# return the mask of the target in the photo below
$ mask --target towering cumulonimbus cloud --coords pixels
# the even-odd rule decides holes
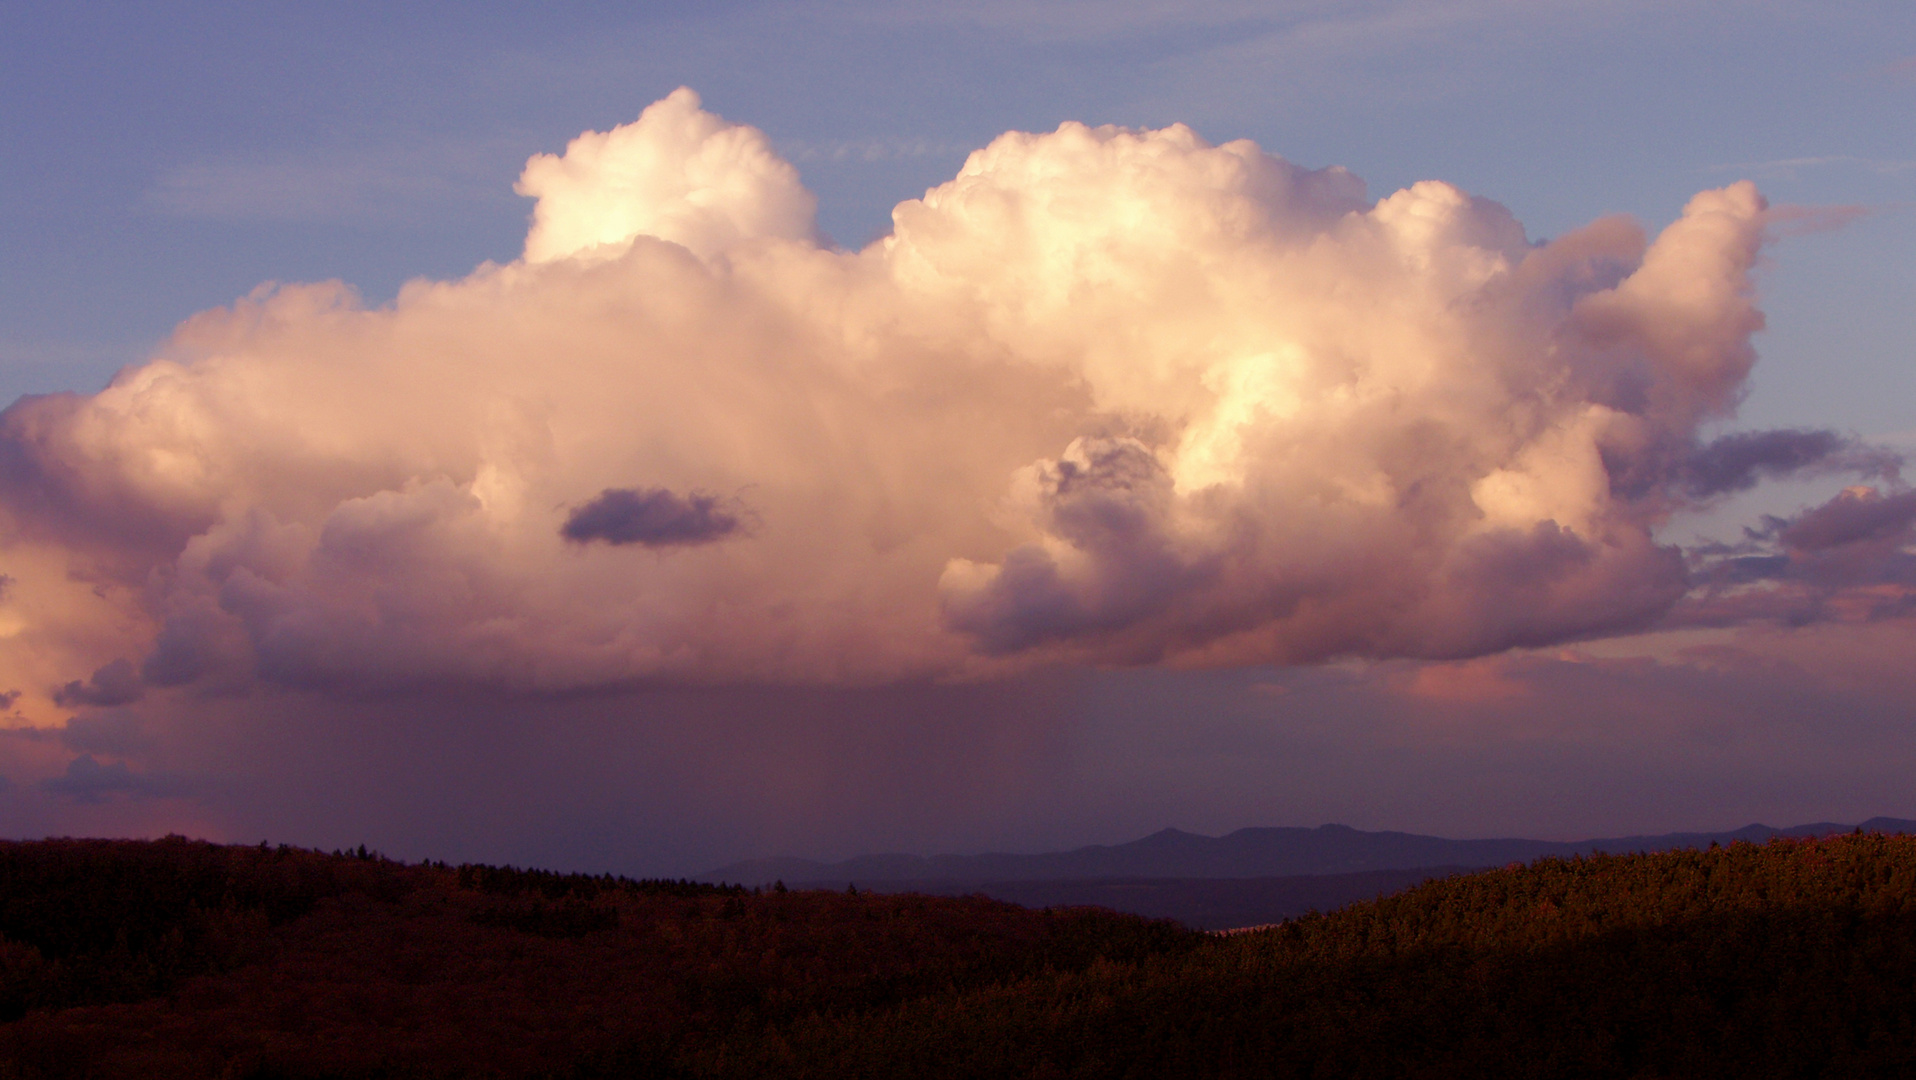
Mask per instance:
[[[1730,415],[1750,371],[1759,315],[1749,276],[1766,228],[1765,202],[1747,182],[1699,194],[1652,243],[1634,222],[1610,217],[1540,245],[1499,205],[1426,181],[1373,202],[1347,171],[1301,169],[1242,140],[1213,147],[1183,126],[1142,131],[1068,124],[1049,134],[1007,134],[971,156],[955,179],[895,208],[892,234],[855,253],[819,244],[810,196],[757,130],[724,122],[681,89],[628,125],[531,159],[517,190],[538,198],[523,259],[448,282],[410,282],[391,305],[368,310],[341,284],[272,287],[183,323],[161,351],[96,394],[24,398],[0,416],[2,690],[19,689],[26,713],[180,687],[235,691],[257,680],[324,689],[472,682],[533,691],[649,681],[859,683],[986,674],[1038,664],[1305,662],[1339,656],[1457,657],[1641,627],[1668,611],[1691,584],[1682,557],[1651,534],[1675,508],[1856,450],[1815,432],[1704,446],[1699,427]]]

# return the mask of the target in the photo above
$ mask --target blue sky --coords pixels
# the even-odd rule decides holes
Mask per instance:
[[[1619,212],[1657,232],[1699,191],[1753,179],[1783,214],[1755,276],[1766,326],[1741,412],[1706,429],[1825,428],[1916,453],[1916,8],[1902,0],[1814,3],[1793,0],[1077,3],[218,4],[62,5],[14,0],[0,19],[0,405],[26,394],[99,391],[119,368],[146,361],[182,321],[275,282],[344,281],[377,308],[413,279],[451,280],[520,257],[534,201],[512,192],[528,157],[624,124],[683,84],[728,121],[760,128],[818,198],[818,227],[841,247],[859,248],[890,231],[892,207],[952,178],[969,154],[1006,130],[1049,132],[1068,120],[1151,129],[1186,122],[1214,144],[1245,137],[1303,167],[1346,166],[1378,197],[1433,177],[1504,205],[1538,242]],[[0,804],[19,833],[181,831],[332,846],[368,843],[407,857],[484,858],[679,875],[752,855],[1026,848],[1127,839],[1169,824],[1200,831],[1326,821],[1459,834],[1583,835],[1916,814],[1906,781],[1916,750],[1908,677],[1893,674],[1916,634],[1902,615],[1855,626],[1690,626],[1478,656],[1183,670],[1088,663],[985,681],[792,691],[628,681],[512,699],[476,687],[363,694],[275,684],[254,701],[219,688],[119,701],[98,673],[64,672],[67,725],[0,738]],[[1843,482],[1824,475],[1764,486],[1676,517],[1659,539],[1737,538],[1746,524],[1827,501]]]

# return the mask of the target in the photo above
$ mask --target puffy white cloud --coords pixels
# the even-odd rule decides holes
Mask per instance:
[[[1213,147],[1182,125],[1150,132],[1067,124],[1051,134],[1009,133],[972,155],[956,178],[895,209],[893,234],[856,253],[815,241],[811,197],[756,129],[726,123],[681,89],[627,125],[530,160],[518,190],[538,199],[524,259],[449,282],[412,282],[390,307],[366,309],[340,284],[273,287],[185,322],[158,355],[97,394],[24,398],[0,417],[1,570],[17,582],[0,603],[0,684],[45,716],[53,693],[133,695],[122,659],[151,686],[482,684],[536,690],[655,681],[868,683],[909,677],[974,676],[1040,662],[1296,663],[1343,655],[1457,657],[1643,626],[1688,587],[1682,559],[1651,533],[1682,502],[1829,457],[1846,443],[1699,448],[1698,426],[1731,413],[1753,360],[1751,271],[1766,223],[1765,203],[1749,183],[1700,194],[1656,240],[1616,217],[1536,245],[1504,208],[1431,180],[1373,202],[1343,169],[1304,170],[1242,141]]]
[[[734,124],[701,109],[698,94],[683,87],[645,110],[637,121],[608,133],[586,132],[571,142],[562,156],[539,154],[530,158],[515,191],[538,199],[524,254],[528,263],[583,256],[611,257],[636,236],[650,236],[679,244],[706,259],[741,241],[762,237],[801,239],[811,235],[816,202],[790,164],[777,156],[761,131]]]

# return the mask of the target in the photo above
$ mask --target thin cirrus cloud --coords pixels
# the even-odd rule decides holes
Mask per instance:
[[[1886,65],[1879,69],[1880,73],[1896,81],[1908,83],[1916,83],[1916,55],[1895,61]]]
[[[880,17],[886,20],[956,22],[1019,32],[1041,40],[1097,40],[1174,28],[1227,28],[1260,39],[1262,46],[1313,46],[1349,49],[1385,44],[1396,45],[1454,27],[1533,16],[1540,6],[1557,14],[1591,5],[1577,2],[1543,5],[1514,4],[1504,0],[1451,0],[1432,4],[1390,0],[1357,4],[1318,2],[1291,3],[1278,10],[1271,5],[1223,0],[1192,4],[1172,4],[1153,1],[1111,4],[1071,3],[1039,6],[982,0],[970,3],[893,5]]]
[[[780,140],[779,149],[790,161],[802,163],[825,161],[839,162],[846,161],[873,162],[889,160],[961,155],[971,150],[970,146],[921,138],[879,139],[814,141]]]
[[[1185,127],[1008,133],[971,155],[955,178],[894,209],[892,233],[858,252],[827,247],[816,233],[813,198],[759,130],[720,119],[682,88],[626,125],[529,160],[516,190],[537,200],[523,258],[452,281],[409,283],[391,306],[368,310],[338,283],[270,288],[185,322],[157,355],[98,394],[24,398],[0,416],[8,642],[0,677],[37,723],[68,707],[109,708],[155,690],[239,693],[259,682],[325,691],[451,685],[528,691],[731,682],[843,685],[987,677],[1058,664],[1289,665],[1345,657],[1453,659],[1655,627],[1707,578],[1654,534],[1671,516],[1770,477],[1853,472],[1901,500],[1896,458],[1824,431],[1700,435],[1735,413],[1762,324],[1750,277],[1774,214],[1749,182],[1702,192],[1655,238],[1629,218],[1605,218],[1540,244],[1500,205],[1430,180],[1375,200],[1347,170],[1304,170],[1243,140],[1213,146]]]
[[[303,152],[251,159],[209,159],[182,163],[160,172],[141,198],[146,206],[170,216],[229,221],[392,221],[425,201],[480,203],[491,195],[480,179],[486,172],[487,147],[442,143],[425,150],[417,148],[328,153],[322,157]]]
[[[1826,168],[1852,168],[1884,175],[1901,173],[1916,168],[1916,161],[1858,157],[1850,155],[1826,155],[1734,163],[1711,166],[1708,171],[1765,177],[1794,177],[1803,170]],[[1854,217],[1867,211],[1860,207],[1800,208],[1805,216],[1815,219],[1833,214]]]

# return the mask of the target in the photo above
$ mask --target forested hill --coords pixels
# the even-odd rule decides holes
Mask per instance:
[[[1244,828],[1216,838],[1168,828],[1127,844],[1088,846],[1061,852],[922,856],[906,854],[869,855],[834,863],[795,858],[758,859],[730,864],[700,875],[700,880],[767,884],[777,881],[843,885],[896,881],[966,883],[1145,878],[1253,878],[1340,874],[1439,867],[1490,867],[1579,854],[1657,852],[1744,841],[1760,843],[1778,836],[1793,838],[1833,835],[1856,828],[1887,833],[1916,833],[1916,821],[1877,817],[1858,826],[1823,822],[1779,829],[1757,823],[1732,831],[1625,836],[1565,842],[1510,838],[1457,840],[1393,831],[1367,831],[1335,824],[1312,828]]]
[[[404,866],[364,852],[329,855],[286,848],[94,841],[0,843],[0,1078],[150,1078],[595,1077],[1851,1077],[1916,1075],[1916,838],[1860,834],[1641,855],[1557,859],[1430,882],[1400,894],[1261,931],[1222,937],[1094,910],[1033,911],[978,898],[740,889],[482,867]]]

